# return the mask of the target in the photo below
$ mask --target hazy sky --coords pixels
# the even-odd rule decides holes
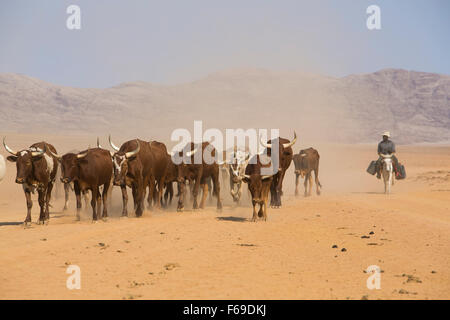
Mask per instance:
[[[371,72],[390,67],[450,74],[450,0],[333,0],[328,1],[272,0],[181,0],[177,1],[99,0],[38,0],[0,0],[0,72],[22,73],[58,84],[82,87],[106,87],[129,81],[141,80],[159,83],[175,83],[194,80],[212,72],[230,68],[259,67],[277,70],[292,70],[319,73],[334,76]],[[381,7],[381,30],[369,31],[366,27],[366,9],[371,3]],[[81,30],[67,30],[66,25],[67,16],[66,9],[71,3],[81,7]]]

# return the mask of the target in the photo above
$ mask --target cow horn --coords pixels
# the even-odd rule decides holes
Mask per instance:
[[[269,178],[273,176],[271,175],[264,175],[260,177],[262,178],[260,179],[264,180]]]
[[[14,151],[10,148],[7,145],[5,141],[6,137],[4,137],[3,140],[3,144],[6,150],[11,154],[15,156],[17,156],[18,152]]]
[[[262,136],[261,135],[260,140],[261,145],[262,145],[266,148],[272,148],[272,144],[267,143],[262,140]]]
[[[249,179],[250,179],[250,175],[248,175],[244,174],[243,177]]]
[[[196,148],[192,151],[190,151],[186,152],[186,156],[189,157],[193,155],[197,152],[199,148]]]
[[[140,144],[138,140],[136,139],[137,144],[137,148],[133,151],[125,153],[125,157],[128,158],[130,158],[134,156],[139,153],[140,149]]]
[[[115,151],[119,151],[121,149],[119,148],[115,145],[114,144],[111,139],[111,135],[109,135],[109,142],[111,146]]]
[[[97,137],[97,148],[103,149],[99,142],[99,137]]]
[[[60,160],[61,158],[61,157],[54,153],[49,149],[48,150],[51,155],[52,156],[57,159]]]
[[[41,150],[37,148],[37,149],[41,151],[31,151],[31,155],[32,157],[36,157],[40,156],[44,154],[46,150],[47,149],[45,145],[44,144],[44,148],[45,149]]]
[[[283,144],[283,147],[286,148],[292,147],[296,142],[297,140],[297,136],[295,130],[294,133],[294,138],[291,142]]]
[[[81,159],[86,157],[89,151],[89,149],[83,153],[81,153],[77,154],[77,159]]]

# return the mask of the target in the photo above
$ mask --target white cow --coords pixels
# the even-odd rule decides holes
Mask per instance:
[[[385,189],[385,194],[390,194],[391,190],[391,186],[394,184],[393,167],[392,159],[392,155],[387,155],[381,154],[382,158],[382,173]]]
[[[5,175],[6,171],[6,166],[4,158],[1,154],[0,156],[0,181],[2,181]]]
[[[246,167],[247,167],[249,159],[249,153],[241,150],[237,150],[232,153],[228,164],[229,168],[230,182],[230,192],[234,202],[239,204],[242,194],[243,186],[243,182],[242,180],[244,176]]]

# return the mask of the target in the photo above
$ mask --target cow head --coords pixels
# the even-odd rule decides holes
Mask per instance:
[[[57,158],[61,165],[61,182],[65,183],[69,183],[75,181],[79,178],[79,163],[84,160],[89,151],[89,150],[76,154],[74,153],[69,153]]]
[[[295,174],[301,175],[302,178],[304,178],[307,172],[308,166],[307,160],[306,158],[307,154],[305,153],[299,153],[301,154],[296,154],[293,159],[294,161],[295,170]]]
[[[110,143],[113,148],[117,151],[113,156],[114,177],[113,184],[117,186],[126,185],[126,177],[129,171],[129,161],[136,158],[140,150],[140,142],[136,139],[137,146],[135,150],[127,152],[122,151],[113,144],[110,137]]]
[[[271,175],[250,174],[252,175],[245,175],[244,174],[243,181],[248,184],[248,187],[251,194],[252,200],[253,202],[258,203],[263,203],[264,201],[263,195],[262,193],[263,185],[263,181],[267,180],[272,178],[272,175]]]
[[[41,159],[46,151],[46,147],[44,145],[44,150],[37,148],[32,148],[18,152],[15,151],[8,147],[6,143],[4,137],[3,142],[5,149],[12,155],[7,157],[8,161],[16,163],[17,173],[15,182],[19,184],[23,184],[27,182],[27,179],[31,177],[33,172],[34,162]]]

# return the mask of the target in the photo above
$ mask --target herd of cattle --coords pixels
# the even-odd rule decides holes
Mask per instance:
[[[201,144],[188,143],[184,149],[178,152],[178,156],[192,159],[178,164],[163,143],[155,141],[148,142],[138,139],[128,141],[117,147],[109,137],[109,142],[114,152],[109,151],[101,147],[97,138],[97,147],[79,152],[75,151],[60,156],[53,145],[45,142],[35,143],[27,149],[16,151],[10,148],[3,138],[3,144],[7,152],[11,154],[6,160],[16,163],[17,173],[15,182],[23,186],[27,205],[27,214],[24,224],[31,224],[32,194],[37,190],[40,209],[39,223],[47,224],[49,220],[49,206],[59,167],[66,195],[66,209],[68,196],[71,189],[76,193],[77,219],[81,208],[81,197],[90,190],[92,194],[91,203],[94,221],[100,218],[107,219],[107,201],[112,189],[112,185],[121,187],[123,206],[122,216],[128,216],[127,208],[128,198],[127,187],[131,188],[135,213],[138,217],[142,215],[145,207],[145,197],[148,189],[147,203],[149,209],[167,207],[171,202],[174,192],[173,183],[178,187],[178,201],[177,210],[182,211],[185,205],[188,183],[193,204],[193,209],[204,208],[206,199],[212,187],[212,194],[217,198],[217,209],[222,210],[219,173],[229,178],[230,192],[234,202],[239,203],[243,193],[243,184],[247,183],[253,206],[252,222],[260,218],[267,219],[267,207],[269,190],[271,195],[270,204],[271,208],[280,208],[283,182],[287,170],[293,161],[295,166],[296,182],[296,196],[298,192],[298,183],[300,175],[305,178],[305,196],[311,195],[312,179],[312,171],[314,171],[317,194],[320,194],[320,183],[318,179],[319,153],[313,148],[305,149],[294,155],[292,147],[298,140],[294,131],[294,140],[279,138],[260,143],[266,148],[264,153],[251,156],[248,151],[239,150],[235,147],[228,159],[222,163],[205,161],[202,155],[200,162],[195,162],[194,156],[198,152],[204,152],[208,148],[209,155],[216,156],[216,149],[208,141]],[[273,175],[261,175],[262,169],[272,165],[266,161],[261,161],[263,156],[271,157],[272,148],[278,151],[279,167]],[[5,165],[2,157],[0,163],[0,180],[4,177]],[[201,188],[203,192],[199,205],[197,198]],[[278,144],[278,148],[273,148],[273,144]]]

